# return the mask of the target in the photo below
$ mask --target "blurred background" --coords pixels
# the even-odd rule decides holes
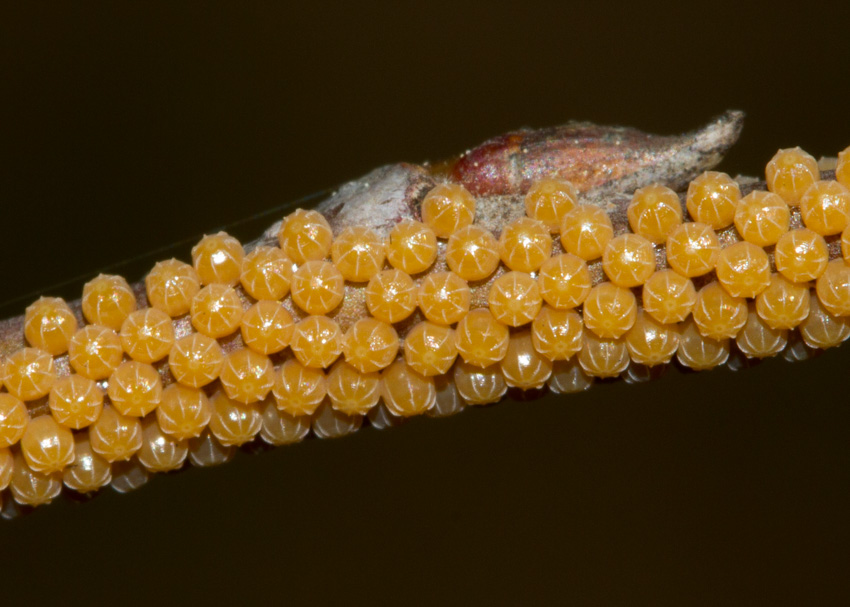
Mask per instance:
[[[443,159],[510,129],[556,125],[575,118],[672,134],[696,128],[730,107],[748,112],[743,137],[720,167],[728,172],[758,175],[777,148],[799,145],[819,158],[850,146],[848,9],[840,2],[759,9],[740,2],[685,5],[523,2],[474,5],[437,2],[358,5],[259,3],[7,3],[0,11],[0,226],[3,230],[1,312],[16,316],[40,293],[75,297],[87,279],[115,262],[129,280],[140,279],[158,258],[187,256],[194,240],[223,226],[249,241],[300,198],[337,186],[384,163]],[[0,521],[0,578],[5,602],[39,604],[55,598],[146,603],[534,604],[565,598],[576,604],[717,604],[846,601],[850,502],[850,409],[846,400],[850,345],[796,365],[774,359],[747,370],[688,374],[673,369],[659,380],[639,385],[603,384],[579,395],[508,402],[441,420],[417,419],[401,427],[240,456],[226,466],[159,477],[132,495],[104,494],[83,505],[64,500],[11,522]]]

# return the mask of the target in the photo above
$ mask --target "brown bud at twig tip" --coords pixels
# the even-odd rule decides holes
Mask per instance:
[[[537,130],[522,130],[492,139],[459,157],[448,170],[451,180],[462,184],[476,196],[525,194],[533,182],[544,177],[557,177],[571,181],[580,191],[601,190],[608,192],[630,191],[652,182],[661,182],[676,190],[701,172],[716,165],[725,153],[736,141],[743,125],[744,114],[739,111],[729,111],[698,131],[679,136],[665,137],[647,134],[631,128],[598,126],[587,123],[570,123],[564,126]]]

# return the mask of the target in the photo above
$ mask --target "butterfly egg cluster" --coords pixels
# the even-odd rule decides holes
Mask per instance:
[[[86,494],[109,484],[122,493],[144,483],[150,473],[226,462],[237,447],[258,438],[274,446],[299,441],[312,430],[319,437],[341,436],[359,428],[364,417],[379,428],[417,414],[448,415],[466,406],[498,402],[509,388],[529,390],[547,386],[560,394],[587,389],[595,378],[638,376],[673,359],[692,369],[708,369],[726,362],[733,344],[747,357],[763,358],[783,352],[794,330],[810,348],[829,348],[850,337],[850,148],[840,154],[834,179],[823,180],[814,158],[798,148],[779,151],[766,167],[766,189],[742,193],[740,184],[721,172],[707,172],[694,179],[682,195],[658,183],[635,191],[624,214],[611,216],[598,206],[583,204],[573,184],[556,178],[535,182],[524,198],[526,216],[506,223],[497,235],[475,223],[476,199],[459,184],[440,184],[424,196],[420,220],[401,220],[384,239],[366,226],[348,226],[335,235],[325,217],[313,210],[296,210],[282,221],[277,246],[258,246],[249,251],[225,232],[204,237],[192,250],[192,264],[172,259],[155,264],[144,281],[144,296],[119,276],[100,275],[85,285],[78,309],[60,299],[43,297],[26,309],[24,335],[27,346],[5,357],[0,373],[0,487],[22,505],[50,502],[64,486]],[[363,302],[363,316],[340,325],[340,311],[349,296]]]

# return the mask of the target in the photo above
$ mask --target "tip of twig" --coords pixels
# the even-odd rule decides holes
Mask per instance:
[[[713,120],[701,129],[693,133],[694,142],[693,146],[694,150],[707,155],[722,155],[737,142],[744,125],[745,113],[740,110],[728,110]]]

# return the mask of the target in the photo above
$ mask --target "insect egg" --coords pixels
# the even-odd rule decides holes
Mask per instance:
[[[524,325],[532,321],[542,307],[542,300],[538,283],[531,275],[524,272],[512,271],[504,274],[495,280],[488,295],[488,303],[490,311],[496,320],[508,326],[515,327]]]
[[[491,275],[499,265],[500,258],[496,239],[489,231],[474,225],[470,225],[452,234],[449,238],[445,254],[446,262],[450,269],[463,279],[469,281],[483,280]]]
[[[633,326],[626,335],[625,344],[631,358],[634,362],[651,367],[669,362],[678,349],[679,341],[679,329],[677,325],[660,323],[647,313],[640,311]]]
[[[380,378],[377,372],[363,373],[343,360],[338,360],[333,366],[327,376],[327,394],[334,409],[349,415],[364,415],[377,404],[380,394]]]
[[[235,450],[234,447],[222,445],[209,430],[205,430],[201,436],[189,439],[188,444],[188,458],[193,466],[202,467],[208,467],[222,464],[232,459]]]
[[[786,202],[779,196],[773,193],[754,190],[741,199],[736,210],[734,219],[735,227],[744,240],[763,247],[775,244],[782,235],[788,231],[790,223],[790,211]]]
[[[694,370],[706,370],[719,366],[726,362],[729,356],[730,348],[729,338],[717,339],[703,335],[692,317],[684,322],[681,328],[677,358],[681,364]]]
[[[47,352],[34,348],[23,348],[7,358],[4,365],[4,384],[7,391],[15,397],[25,401],[37,399],[46,395],[57,379],[57,372],[52,358]]]
[[[810,293],[807,283],[793,283],[780,274],[774,273],[767,288],[756,297],[756,311],[769,327],[776,329],[793,329],[808,317],[810,308]]]
[[[243,314],[243,307],[237,293],[232,287],[222,284],[211,284],[204,287],[196,294],[191,303],[191,319],[192,325],[198,332],[213,338],[225,337],[238,330]]]
[[[59,379],[52,387],[49,396],[49,408],[54,419],[62,425],[72,429],[80,429],[94,423],[100,415],[103,407],[103,392],[95,381],[76,374],[73,374]]]
[[[683,215],[681,204],[678,195],[671,189],[658,183],[636,190],[628,207],[627,212],[630,227],[634,233],[643,237],[654,243],[664,243],[671,232],[682,223]]]
[[[615,377],[621,374],[629,364],[629,353],[623,338],[616,338],[600,337],[592,332],[585,332],[583,339],[583,346],[578,355],[578,361],[584,371],[591,376],[602,378]]]
[[[224,354],[218,342],[214,339],[201,333],[193,333],[176,341],[168,357],[169,368],[176,380],[182,384],[190,387],[199,388],[208,384],[218,378],[224,359]]]
[[[163,388],[160,376],[151,365],[134,361],[130,361],[121,364],[110,376],[107,392],[112,406],[123,415],[139,417],[143,417],[157,408],[160,402]]]
[[[817,279],[825,271],[829,257],[827,245],[823,237],[810,229],[805,228],[788,231],[777,240],[774,252],[776,269],[787,279],[793,282],[804,282]]]
[[[475,214],[475,200],[472,196],[462,185],[448,184],[441,184],[432,189],[422,201],[421,210],[423,222],[432,229],[438,238],[447,238],[460,229],[472,224]]]
[[[453,378],[457,389],[462,399],[470,405],[482,405],[496,403],[503,397],[507,390],[507,385],[498,364],[494,364],[484,367],[472,365],[463,361],[459,361],[454,368]]]
[[[310,417],[305,415],[294,416],[279,409],[274,399],[268,399],[263,403],[262,416],[262,426],[260,432],[261,438],[270,445],[278,446],[300,442],[310,431]]]
[[[131,313],[124,321],[119,334],[124,351],[133,359],[145,363],[154,363],[168,356],[175,340],[171,318],[164,312],[155,308],[149,308]]]
[[[142,428],[139,418],[122,415],[110,406],[105,406],[99,417],[89,428],[89,435],[91,447],[98,455],[111,462],[129,460],[142,446]]]
[[[345,279],[352,282],[365,282],[378,271],[382,269],[386,255],[385,246],[383,242],[374,230],[360,226],[354,226],[344,229],[334,240],[331,251],[333,263]]]
[[[764,358],[776,355],[784,349],[787,344],[787,330],[772,328],[759,316],[754,308],[754,304],[751,304],[746,323],[736,338],[736,346],[749,358]]]
[[[710,171],[704,173],[691,182],[688,188],[686,203],[688,211],[693,220],[707,225],[716,230],[727,227],[733,223],[737,207],[741,197],[740,189],[737,183],[730,177],[724,173]]]
[[[48,503],[56,497],[62,489],[61,473],[43,474],[37,472],[30,467],[22,454],[18,453],[14,456],[13,470],[10,485],[11,492],[16,502],[27,505],[36,506]]]
[[[405,339],[404,344],[404,357],[408,366],[416,372],[426,376],[440,375],[446,373],[451,367],[458,353],[455,341],[455,332],[451,328],[426,321],[422,321],[412,328]]]
[[[10,447],[18,442],[23,434],[30,419],[28,411],[26,407],[22,401],[11,394],[7,393],[0,393],[0,448]]]
[[[246,346],[261,354],[268,355],[282,351],[288,346],[294,333],[295,324],[289,312],[278,301],[261,300],[248,309],[243,316],[241,323],[241,335]]]
[[[393,267],[409,274],[415,274],[426,271],[433,265],[438,253],[437,236],[431,228],[420,222],[413,220],[406,220],[397,224],[390,233],[387,249],[387,259]]]
[[[318,211],[298,209],[283,219],[279,233],[279,244],[284,253],[296,264],[302,264],[307,261],[322,260],[328,256],[332,245],[333,235],[329,223]]]
[[[817,181],[807,188],[800,201],[801,216],[806,227],[823,236],[828,236],[840,233],[846,228],[850,219],[850,189],[836,181]]]
[[[193,265],[200,279],[201,285],[208,285],[213,283],[234,286],[239,283],[244,255],[244,249],[238,240],[223,232],[212,235],[205,236],[192,248],[192,255]]]
[[[212,407],[212,414],[209,424],[210,431],[223,446],[237,446],[247,443],[259,433],[262,423],[259,406],[256,402],[248,404],[237,402],[229,398],[220,391],[214,394],[210,400]]]
[[[637,308],[635,296],[631,291],[608,282],[604,282],[594,286],[584,304],[583,313],[585,326],[600,337],[609,338],[619,338],[631,328],[636,318]]]
[[[145,279],[146,293],[151,306],[161,310],[173,318],[188,313],[193,299],[200,289],[200,277],[191,265],[174,259],[158,262],[148,274]]]
[[[503,375],[508,386],[524,389],[534,389],[542,387],[549,378],[552,372],[552,362],[535,349],[530,331],[525,330],[511,336],[506,354],[499,364]]]
[[[350,327],[343,338],[343,353],[347,362],[363,374],[378,371],[386,367],[394,361],[399,348],[399,339],[397,333],[391,324],[372,318],[364,318],[359,320]]]
[[[335,321],[325,316],[315,315],[307,317],[296,325],[291,344],[291,349],[296,358],[305,366],[317,368],[328,368],[343,351],[343,336],[339,326]]]
[[[531,218],[539,221],[544,224],[551,233],[558,233],[563,216],[578,205],[578,190],[571,182],[561,179],[542,179],[535,182],[529,189],[524,201],[527,215]]]
[[[42,297],[6,325],[0,367],[0,490],[22,504],[48,503],[65,486],[82,494],[109,485],[121,493],[144,485],[153,473],[228,462],[240,446],[259,440],[270,445],[349,435],[365,424],[384,429],[417,415],[444,417],[501,400],[508,390],[569,394],[586,390],[597,380],[620,377],[630,384],[658,376],[672,360],[695,371],[778,355],[795,360],[850,339],[850,147],[839,156],[835,179],[801,149],[781,150],[766,167],[767,183],[708,170],[717,152],[695,164],[691,155],[673,175],[655,160],[635,173],[594,183],[567,168],[545,175],[546,162],[523,163],[528,150],[511,148],[510,178],[479,165],[483,156],[473,150],[452,165],[396,166],[391,180],[347,185],[317,210],[297,210],[246,247],[224,232],[205,237],[192,249],[192,265],[174,259],[154,264],[141,287],[105,273],[86,283],[80,301]],[[646,149],[625,141],[627,163],[644,163]]]
[[[581,316],[573,310],[558,310],[545,305],[533,320],[532,325],[532,342],[536,351],[551,360],[566,360],[578,353],[581,348],[584,330]]]
[[[696,290],[692,281],[672,270],[663,270],[654,273],[642,287],[642,303],[645,311],[659,322],[665,324],[681,322],[689,315],[696,301]]]
[[[310,368],[293,359],[289,359],[281,365],[280,369],[276,374],[273,390],[273,394],[279,409],[293,416],[308,416],[314,413],[325,397],[327,391],[325,374],[322,369]]]
[[[836,180],[846,187],[850,188],[850,147],[849,147],[839,153],[838,160],[835,171]]]
[[[331,263],[325,261],[317,260],[307,262],[300,266],[293,275],[291,285],[291,294],[293,302],[308,314],[320,315],[329,313],[342,302],[344,294],[344,279],[342,273]]]
[[[416,308],[418,291],[414,282],[408,274],[401,270],[386,270],[377,274],[370,279],[365,291],[365,299],[368,310],[373,317],[387,323],[394,323],[402,321],[411,315]]]
[[[69,341],[77,329],[77,321],[68,305],[62,298],[40,297],[37,301],[30,305],[26,310],[24,330],[27,341],[31,346],[45,351],[54,356],[62,354],[67,351]]]
[[[746,322],[748,312],[745,298],[730,295],[718,282],[711,282],[699,290],[693,312],[692,319],[698,328],[701,335],[717,340],[727,339],[735,336]]]
[[[601,256],[609,240],[613,239],[613,226],[609,217],[603,210],[595,206],[587,205],[580,205],[563,216],[560,233],[562,245],[566,251],[587,261],[595,259]]]
[[[227,355],[221,370],[219,379],[224,390],[229,398],[243,404],[251,403],[263,400],[271,390],[274,382],[274,368],[268,357],[247,348],[240,348]]]
[[[418,299],[419,308],[428,320],[435,323],[448,325],[456,323],[468,313],[470,306],[470,290],[466,281],[453,272],[434,272],[424,278],[419,288]]]
[[[779,150],[768,163],[766,167],[766,184],[768,190],[779,195],[791,206],[798,206],[803,195],[808,188],[821,177],[816,159],[798,147],[796,148]]]
[[[150,472],[164,472],[180,468],[185,460],[188,453],[188,442],[170,437],[164,433],[154,417],[147,417],[142,422],[142,436],[141,447],[137,454],[138,461]]]
[[[466,363],[483,368],[498,362],[506,355],[509,339],[509,329],[495,318],[490,309],[480,308],[471,311],[458,323],[456,331],[456,345],[459,355]]]
[[[135,295],[126,280],[120,276],[101,274],[89,282],[84,286],[81,302],[82,312],[89,323],[102,325],[117,331],[130,313],[135,310],[137,305]]]
[[[844,263],[843,259],[836,259],[828,263],[825,272],[817,279],[816,286],[817,296],[824,308],[834,316],[845,316],[850,315],[850,266]]]
[[[603,253],[602,264],[604,272],[611,282],[618,286],[625,287],[636,287],[642,285],[654,272],[656,268],[655,252],[651,242],[644,237],[634,234],[624,234],[610,240],[607,244]]]
[[[268,246],[258,246],[243,259],[240,277],[240,284],[250,296],[258,300],[279,300],[286,296],[289,291],[293,269],[293,263],[280,248]]]
[[[432,408],[436,401],[436,389],[433,378],[424,376],[411,369],[403,360],[398,360],[381,373],[382,397],[387,407],[393,414],[404,417],[420,414]]]
[[[751,243],[744,241],[729,246],[723,249],[718,257],[716,265],[716,275],[722,286],[734,297],[755,298],[770,282],[770,266],[768,256],[762,248]]]
[[[60,471],[72,462],[74,458],[74,438],[70,430],[60,425],[49,415],[43,415],[30,420],[20,441],[21,451],[29,467],[35,472],[43,474],[49,474]]]
[[[705,275],[714,269],[720,250],[720,244],[717,236],[713,229],[707,224],[695,222],[689,222],[683,224],[672,231],[666,242],[666,258],[670,267],[683,276],[690,278]]]
[[[542,265],[538,273],[538,281],[541,296],[546,303],[557,309],[569,309],[581,305],[589,294],[592,286],[591,278],[586,262],[579,257],[571,254],[562,254],[547,259]]]
[[[64,484],[71,489],[80,493],[87,493],[96,491],[110,482],[112,477],[110,463],[93,451],[87,436],[83,434],[76,436],[74,449],[75,457],[73,463],[64,469],[62,476]]]
[[[172,384],[164,389],[160,404],[156,410],[156,419],[162,431],[178,440],[193,438],[199,436],[209,423],[212,411],[209,401],[205,393],[201,390],[177,384]]]
[[[526,272],[536,271],[551,254],[552,248],[552,239],[546,226],[541,222],[535,219],[523,217],[508,224],[502,231],[499,241],[499,251],[502,261],[512,270]]]

